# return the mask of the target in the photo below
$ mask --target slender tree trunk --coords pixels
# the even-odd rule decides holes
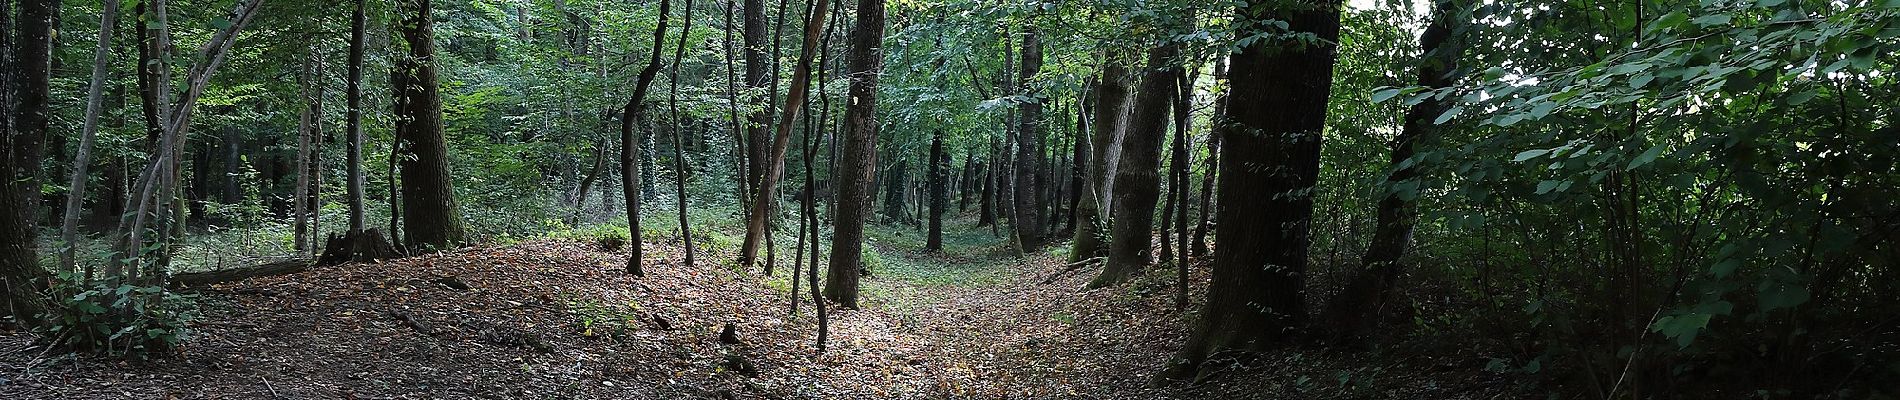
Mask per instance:
[[[1169,112],[1181,69],[1174,64],[1178,52],[1178,44],[1160,44],[1150,50],[1133,115],[1126,133],[1124,153],[1120,157],[1114,189],[1112,230],[1108,257],[1104,269],[1088,286],[1094,288],[1119,284],[1153,262],[1152,248],[1155,208],[1160,196],[1160,150],[1168,128]]]
[[[1345,287],[1330,301],[1321,318],[1336,339],[1353,341],[1365,339],[1372,332],[1405,267],[1402,261],[1409,249],[1417,213],[1413,201],[1397,193],[1386,193],[1379,198],[1374,235],[1361,261],[1361,268],[1352,272]],[[1435,89],[1451,86],[1458,50],[1446,46],[1453,30],[1450,19],[1456,13],[1450,0],[1434,1],[1434,18],[1421,36],[1420,43],[1423,56],[1416,72],[1418,85]],[[1395,168],[1379,186],[1386,188],[1418,179],[1419,172],[1414,165],[1404,162],[1414,157],[1416,143],[1433,129],[1431,121],[1448,107],[1442,99],[1429,98],[1408,108],[1402,128],[1392,145],[1389,161]]]
[[[1219,164],[1221,142],[1220,127],[1225,124],[1228,94],[1224,90],[1214,99],[1215,107],[1207,140],[1208,146],[1208,155],[1205,170],[1201,184],[1199,204],[1200,213],[1194,235],[1192,247],[1194,257],[1205,257],[1210,250],[1206,239],[1211,219],[1210,215],[1213,211],[1211,200],[1216,189],[1214,183],[1220,171]],[[1225,87],[1227,58],[1223,56],[1218,58],[1214,70],[1214,79],[1217,83],[1216,87]]]
[[[348,142],[346,150],[347,191],[349,211],[349,228],[352,235],[367,229],[365,213],[366,176],[362,166],[365,137],[362,127],[362,93],[361,84],[365,54],[366,0],[355,0],[353,9],[346,82],[346,132]]]
[[[688,212],[690,205],[686,185],[689,174],[687,167],[686,155],[682,148],[684,139],[681,133],[683,126],[678,105],[679,67],[685,60],[684,56],[687,37],[690,32],[693,13],[693,0],[685,0],[681,31],[678,41],[673,64],[670,72],[669,107],[673,118],[672,141],[674,156],[675,187],[677,194],[677,214],[686,267],[691,268],[695,266],[695,252],[692,232],[688,218]]]
[[[1179,81],[1176,102],[1174,109],[1176,126],[1172,152],[1173,176],[1170,203],[1174,204],[1172,218],[1176,223],[1173,251],[1167,252],[1175,257],[1174,262],[1177,272],[1176,280],[1175,307],[1179,310],[1186,310],[1188,299],[1188,208],[1190,172],[1188,167],[1192,160],[1187,150],[1191,118],[1193,86],[1198,74],[1198,67],[1192,72],[1178,76]],[[1165,243],[1170,238],[1165,234],[1161,237]]]
[[[857,19],[848,40],[847,69],[850,81],[845,117],[846,123],[843,162],[838,170],[838,209],[834,211],[834,235],[824,295],[849,309],[857,309],[863,240],[863,226],[869,205],[868,183],[877,166],[875,147],[879,133],[876,118],[877,86],[883,63],[882,41],[885,28],[885,9],[883,0],[858,0],[856,6]]]
[[[449,165],[447,143],[443,135],[442,112],[436,68],[431,0],[410,0],[413,14],[401,22],[400,30],[409,48],[407,57],[400,57],[397,66],[399,72],[390,83],[396,90],[397,107],[396,136],[408,154],[401,161],[405,245],[413,250],[421,249],[446,250],[463,244],[466,240]]]
[[[671,0],[660,0],[659,13],[661,17],[654,30],[652,40],[653,45],[646,64],[637,76],[634,91],[623,108],[621,121],[620,166],[622,188],[631,237],[629,241],[629,257],[626,267],[627,273],[636,276],[644,276],[643,263],[643,244],[641,240],[640,208],[641,190],[640,174],[636,152],[640,146],[635,137],[635,128],[637,121],[644,118],[644,99],[660,68],[660,59],[665,39],[665,33],[670,17]]]
[[[1046,161],[1043,156],[1041,130],[1042,104],[1038,95],[1031,92],[1031,83],[1036,79],[1042,65],[1042,56],[1038,28],[1026,27],[1021,43],[1020,79],[1015,83],[1018,93],[1027,96],[1030,100],[1022,104],[1018,124],[1014,182],[1013,224],[1019,249],[1025,253],[1044,246],[1046,238],[1046,213],[1043,189],[1046,183],[1041,179]]]
[[[1128,108],[1127,63],[1112,50],[1101,69],[1098,83],[1090,90],[1095,103],[1091,110],[1093,122],[1089,140],[1089,153],[1086,159],[1078,158],[1077,164],[1087,164],[1086,186],[1077,190],[1080,196],[1076,209],[1078,220],[1069,261],[1074,262],[1102,255],[1110,217],[1104,213],[1111,205],[1110,186],[1118,159],[1119,149],[1125,129],[1125,118]]]
[[[735,198],[742,213],[746,208],[745,198],[750,187],[749,182],[752,176],[749,171],[748,154],[748,129],[741,118],[739,93],[737,89],[737,51],[734,46],[735,36],[735,26],[734,10],[740,7],[739,0],[727,0],[724,12],[724,38],[722,42],[725,65],[725,93],[728,106],[729,120],[734,146],[732,164],[736,186]],[[751,81],[746,84],[751,88]]]
[[[1220,192],[1220,204],[1248,204],[1244,207],[1221,207],[1217,234],[1224,242],[1215,250],[1208,299],[1187,343],[1156,380],[1178,379],[1197,376],[1212,353],[1225,350],[1256,350],[1275,345],[1298,330],[1305,314],[1302,278],[1306,268],[1313,201],[1309,194],[1317,181],[1321,146],[1340,22],[1341,2],[1334,0],[1308,0],[1238,11],[1240,20],[1285,20],[1291,32],[1310,32],[1316,40],[1286,38],[1255,41],[1233,55],[1229,117],[1219,130],[1224,140]]]
[[[792,106],[802,103],[809,90],[812,60],[816,53],[826,14],[829,10],[827,2],[819,1],[812,8],[812,13],[806,17],[806,25],[800,58],[796,66],[784,104],[787,105],[774,135],[771,153],[766,161],[766,172],[757,188],[748,222],[746,235],[741,248],[740,265],[750,267],[756,258],[760,243],[770,232],[768,224],[776,202],[775,192],[777,182],[783,170],[785,154],[789,145],[791,129],[801,115],[802,107]]]
[[[78,224],[86,192],[93,147],[103,106],[104,89],[107,80],[113,34],[116,29],[120,2],[108,1],[102,4],[101,24],[94,56],[86,103],[86,112],[81,135],[75,157],[62,219],[61,232],[60,267],[62,272],[71,273],[75,271],[75,252]]]
[[[949,160],[943,149],[943,131],[939,129],[933,131],[928,172],[928,193],[929,209],[926,251],[941,252],[942,248],[942,221],[944,212],[948,202],[946,185],[948,180],[947,171]]]
[[[311,129],[312,121],[320,116],[312,115],[311,107],[302,107],[299,116],[298,140],[296,162],[298,174],[293,193],[292,211],[294,223],[293,249],[301,252],[309,248],[309,224],[305,208],[309,181],[309,177],[305,172],[309,171],[311,138],[314,134]],[[311,75],[308,66],[315,61],[309,59],[299,79],[300,91],[309,90]],[[304,93],[306,102],[309,100],[308,93]]]
[[[906,209],[907,201],[904,189],[909,178],[908,173],[908,159],[901,154],[893,154],[893,158],[897,160],[896,164],[890,169],[883,183],[884,199],[884,214],[887,222],[905,223],[909,221]]]
[[[994,234],[996,222],[994,207],[994,201],[996,197],[994,192],[995,172],[996,168],[992,166],[986,166],[976,179],[980,179],[981,193],[979,197],[979,220],[976,227],[991,226]],[[992,141],[991,148],[993,149],[999,146]],[[992,155],[989,160],[996,160]],[[991,155],[996,153],[992,150]]]

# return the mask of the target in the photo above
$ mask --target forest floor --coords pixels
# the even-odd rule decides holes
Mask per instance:
[[[950,231],[943,254],[923,254],[921,234],[908,228],[880,227],[871,232],[879,255],[864,283],[864,308],[856,310],[831,309],[828,347],[816,350],[817,323],[806,287],[800,287],[798,312],[793,315],[786,262],[775,276],[747,275],[703,261],[698,268],[679,267],[672,244],[648,244],[647,278],[623,274],[624,256],[581,241],[548,239],[501,246],[484,246],[388,262],[316,268],[301,273],[249,280],[197,290],[202,314],[189,341],[174,357],[129,360],[61,355],[33,345],[28,333],[0,332],[0,398],[335,398],[866,399],[1471,398],[1512,398],[1498,377],[1474,370],[1481,360],[1384,357],[1300,347],[1244,360],[1201,384],[1150,389],[1145,380],[1180,346],[1190,323],[1173,303],[1173,269],[1158,269],[1123,287],[1080,292],[1095,268],[1064,269],[1057,250],[1018,257],[986,229]],[[738,344],[722,344],[720,331],[727,322],[735,325]],[[1205,268],[1193,268],[1192,280],[1205,282]],[[779,251],[789,251],[793,242],[780,240]],[[729,254],[700,257],[725,262]]]

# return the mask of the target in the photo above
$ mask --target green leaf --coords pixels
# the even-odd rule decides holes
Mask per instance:
[[[1521,162],[1535,158],[1550,153],[1551,150],[1547,149],[1536,149],[1532,150],[1529,150],[1518,153],[1513,159],[1514,162]]]
[[[1652,82],[1655,77],[1655,74],[1646,73],[1642,73],[1633,77],[1628,86],[1633,89],[1640,89]]]
[[[1697,333],[1702,329],[1706,327],[1712,315],[1704,313],[1687,313],[1679,315],[1669,316],[1658,319],[1651,328],[1652,332],[1660,333],[1669,338],[1675,339],[1680,346],[1685,348],[1693,342]]]
[[[1442,124],[1458,116],[1463,110],[1463,106],[1454,106],[1436,118],[1434,122],[1435,125]]]
[[[1634,159],[1630,161],[1624,170],[1633,170],[1644,165],[1648,164],[1653,161],[1665,150],[1666,144],[1657,144],[1639,155]]]
[[[1557,180],[1544,180],[1537,185],[1536,194],[1546,194],[1557,188],[1562,182]]]
[[[1371,99],[1372,103],[1381,103],[1386,101],[1401,94],[1402,90],[1398,88],[1384,88],[1374,92]]]
[[[1801,105],[1811,100],[1816,96],[1817,92],[1813,90],[1804,90],[1790,95],[1787,99],[1788,105]]]
[[[1783,308],[1793,307],[1807,302],[1810,298],[1810,291],[1804,286],[1791,283],[1771,284],[1765,281],[1758,294],[1760,310],[1765,312]]]
[[[1721,13],[1719,14],[1706,15],[1694,19],[1693,22],[1700,26],[1705,26],[1726,25],[1730,23],[1732,19],[1732,15],[1725,13]]]

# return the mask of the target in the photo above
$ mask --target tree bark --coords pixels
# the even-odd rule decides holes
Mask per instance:
[[[677,214],[686,267],[691,268],[695,266],[695,256],[693,236],[688,217],[688,211],[690,207],[686,184],[689,174],[687,167],[686,155],[683,149],[683,125],[678,104],[679,68],[684,61],[685,45],[690,32],[693,12],[693,0],[686,0],[683,10],[681,33],[678,40],[673,64],[670,73],[669,104],[674,126],[670,129],[674,156],[675,187],[677,194]]]
[[[942,221],[944,212],[948,202],[946,185],[948,180],[946,166],[950,161],[943,148],[943,134],[942,129],[933,130],[928,173],[928,193],[929,209],[926,251],[941,252],[942,248]]]
[[[56,0],[25,0],[20,3],[14,54],[14,83],[12,96],[14,109],[13,124],[9,146],[12,150],[8,162],[14,163],[15,172],[33,178],[32,182],[40,182],[44,174],[41,163],[45,151],[51,114],[49,101],[53,59],[54,29],[59,20],[61,2]],[[40,206],[40,192],[36,186],[16,194],[31,198],[19,205],[24,207],[9,211],[24,213],[28,222],[36,220]]]
[[[1089,153],[1086,159],[1078,158],[1077,164],[1088,164],[1084,187],[1078,189],[1079,197],[1075,212],[1078,220],[1069,261],[1074,262],[1103,255],[1105,239],[1108,235],[1109,216],[1103,213],[1111,209],[1111,185],[1125,128],[1125,119],[1128,109],[1127,63],[1112,50],[1101,69],[1099,80],[1090,93],[1095,101],[1091,111],[1093,122],[1089,136]]]
[[[858,309],[859,280],[862,269],[863,228],[870,204],[869,182],[877,164],[875,149],[879,133],[876,119],[877,87],[883,64],[882,42],[885,28],[885,9],[883,0],[858,0],[856,4],[857,19],[848,39],[847,71],[850,81],[845,117],[846,126],[843,153],[836,180],[839,184],[838,207],[834,212],[834,231],[824,296],[849,309]]]
[[[1199,203],[1200,212],[1191,246],[1193,257],[1205,257],[1210,251],[1207,239],[1214,204],[1210,204],[1216,189],[1214,184],[1220,170],[1219,165],[1221,136],[1218,132],[1219,127],[1224,124],[1227,106],[1227,92],[1223,90],[1214,100],[1215,108],[1208,137],[1208,156],[1201,184]],[[1218,57],[1214,71],[1214,79],[1217,83],[1216,87],[1226,87],[1226,56]]]
[[[630,232],[629,257],[625,270],[631,275],[644,276],[643,264],[644,248],[641,238],[640,210],[641,186],[636,153],[640,145],[635,139],[635,127],[637,122],[645,117],[644,99],[660,68],[660,59],[665,39],[665,32],[670,19],[671,0],[660,0],[659,14],[660,19],[654,29],[652,40],[653,45],[646,64],[637,76],[634,90],[622,110],[620,154],[621,180]]]
[[[366,230],[365,213],[366,176],[362,166],[365,138],[361,123],[362,115],[361,101],[362,95],[361,84],[365,54],[366,0],[355,0],[352,15],[352,24],[347,64],[346,93],[346,133],[349,137],[346,149],[346,163],[349,229],[352,234]]]
[[[1385,189],[1378,202],[1375,229],[1371,242],[1361,261],[1361,268],[1352,272],[1345,287],[1330,301],[1321,318],[1336,340],[1355,341],[1366,339],[1376,325],[1405,267],[1403,259],[1408,252],[1417,215],[1414,202],[1408,197]],[[1449,87],[1457,67],[1457,49],[1446,46],[1452,32],[1450,17],[1455,12],[1450,1],[1434,1],[1434,17],[1421,36],[1420,43],[1423,56],[1415,74],[1419,86],[1434,89]],[[1415,154],[1416,143],[1433,129],[1432,119],[1444,112],[1448,105],[1443,99],[1429,98],[1408,108],[1401,131],[1394,140],[1389,159],[1394,168],[1378,187],[1385,188],[1417,179],[1420,173],[1414,164],[1404,163]]]
[[[1174,64],[1179,51],[1178,44],[1163,43],[1148,51],[1147,69],[1143,75],[1132,118],[1126,133],[1123,152],[1118,161],[1116,182],[1113,191],[1111,233],[1107,261],[1102,272],[1087,285],[1092,288],[1118,285],[1153,262],[1152,250],[1155,209],[1160,196],[1160,150],[1168,128],[1169,112],[1181,69]]]
[[[413,251],[424,249],[443,250],[458,246],[467,241],[455,196],[448,156],[447,142],[443,134],[442,105],[437,77],[431,0],[409,0],[414,13],[401,22],[400,30],[409,48],[407,57],[400,57],[397,63],[399,73],[390,82],[396,91],[397,106],[396,135],[401,148],[410,153],[401,160],[404,240],[405,246]]]
[[[748,189],[757,188],[764,173],[769,150],[767,144],[770,140],[771,116],[770,97],[760,95],[771,83],[767,68],[772,62],[766,50],[767,42],[765,5],[763,0],[743,0],[743,40],[745,64],[745,78],[752,109],[748,112],[744,145],[746,150],[746,178],[741,184]],[[749,199],[741,198],[749,213]],[[743,196],[751,196],[749,190]]]
[[[1032,86],[1042,66],[1042,54],[1038,29],[1032,26],[1025,29],[1021,45],[1020,77],[1016,84],[1019,93],[1031,99],[1022,104],[1018,122],[1015,170],[1013,185],[1015,200],[1013,204],[1016,238],[1020,250],[1026,253],[1040,248],[1045,244],[1047,231],[1044,187],[1048,184],[1043,177],[1046,161],[1043,152],[1041,129],[1042,103],[1038,95],[1033,92]]]
[[[94,140],[99,127],[99,119],[102,112],[104,91],[107,79],[113,34],[116,30],[120,2],[108,1],[102,4],[101,24],[94,56],[86,103],[86,112],[81,135],[73,163],[73,167],[62,217],[60,259],[60,270],[70,274],[76,270],[75,253],[78,224],[86,192]]]
[[[1276,39],[1254,41],[1232,57],[1229,122],[1220,127],[1224,153],[1220,181],[1220,204],[1248,204],[1244,207],[1221,207],[1217,235],[1225,242],[1215,250],[1208,300],[1186,344],[1156,381],[1193,377],[1201,371],[1210,354],[1225,350],[1257,350],[1272,346],[1297,332],[1305,318],[1302,278],[1306,268],[1313,200],[1310,194],[1317,181],[1321,146],[1340,23],[1341,2],[1334,0],[1304,0],[1271,7],[1238,10],[1242,20],[1275,20],[1287,22],[1290,31],[1310,33],[1318,40]]]
[[[803,108],[792,105],[801,104],[809,91],[812,59],[817,52],[818,44],[829,8],[828,2],[819,1],[812,8],[812,13],[807,16],[802,49],[785,100],[786,107],[772,139],[773,144],[766,164],[765,174],[757,188],[747,226],[746,235],[741,248],[740,265],[748,268],[756,261],[761,241],[770,234],[768,225],[776,202],[776,186],[783,169],[784,159],[789,143],[791,130],[800,117]]]

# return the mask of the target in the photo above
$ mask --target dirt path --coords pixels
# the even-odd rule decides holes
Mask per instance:
[[[1306,389],[1289,379],[1230,379],[1191,388],[1149,389],[1143,379],[1177,347],[1186,325],[1182,313],[1171,308],[1166,274],[1153,274],[1121,289],[1076,292],[1090,271],[1076,271],[1045,286],[1041,281],[1058,270],[1053,255],[1008,256],[986,232],[961,232],[942,256],[917,254],[904,232],[890,231],[877,244],[884,261],[866,282],[866,308],[833,311],[829,347],[821,354],[814,349],[815,324],[808,301],[796,316],[789,315],[789,285],[782,277],[745,276],[719,267],[681,268],[662,258],[648,259],[650,276],[638,279],[619,273],[621,255],[562,240],[475,248],[387,263],[331,267],[213,287],[199,292],[203,313],[187,346],[174,357],[145,360],[85,358],[47,353],[20,332],[0,333],[0,398],[179,398],[593,398],[608,399],[745,398],[779,399],[1268,398]],[[740,344],[720,343],[719,332],[726,323],[734,323]],[[1299,369],[1254,367],[1277,378]]]

